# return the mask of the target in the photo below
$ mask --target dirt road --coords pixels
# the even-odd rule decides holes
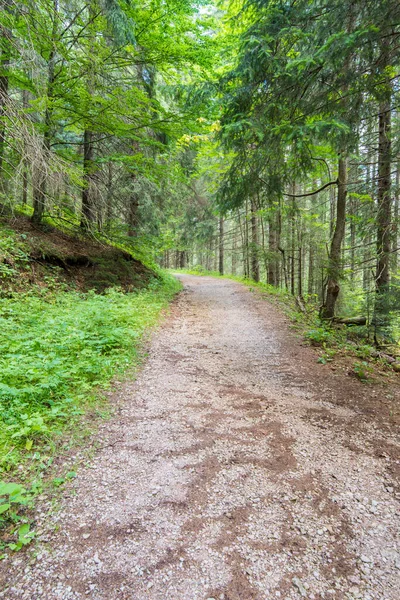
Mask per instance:
[[[124,384],[111,399],[118,404],[117,416],[100,431],[101,448],[66,491],[59,513],[37,515],[42,539],[37,549],[16,555],[1,566],[10,586],[0,598],[129,600],[216,600],[326,599],[399,600],[400,596],[399,496],[394,477],[399,468],[398,441],[389,422],[382,419],[387,391],[363,384],[316,362],[315,351],[303,346],[274,307],[236,282],[203,277],[181,276],[186,287],[163,327],[154,335],[148,359],[136,382]]]

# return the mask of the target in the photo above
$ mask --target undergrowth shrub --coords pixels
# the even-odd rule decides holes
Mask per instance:
[[[134,293],[127,294],[116,288],[110,289],[104,294],[50,291],[48,288],[0,299],[0,469],[4,472],[16,465],[23,454],[33,452],[39,439],[48,438],[60,431],[65,423],[71,421],[82,413],[84,404],[93,389],[107,383],[117,371],[121,371],[138,359],[139,343],[144,333],[154,325],[161,311],[179,288],[179,284],[171,277],[153,280],[147,289]]]
[[[322,346],[331,341],[333,336],[330,331],[323,327],[317,327],[310,330],[305,333],[305,337],[312,345],[317,346]]]

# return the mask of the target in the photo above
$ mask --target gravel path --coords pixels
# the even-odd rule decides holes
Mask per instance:
[[[363,410],[364,398],[378,394],[361,383],[316,362],[314,350],[302,346],[273,306],[234,281],[181,275],[185,288],[166,323],[154,336],[147,361],[136,382],[123,383],[112,398],[118,405],[117,415],[100,431],[101,447],[88,467],[82,467],[63,497],[60,511],[48,516],[45,502],[38,513],[38,526],[42,533],[39,545],[2,562],[3,589],[0,598],[17,599],[175,600],[328,599],[396,600],[400,599],[399,496],[393,475],[399,464],[398,443],[390,427],[376,419],[374,411]]]

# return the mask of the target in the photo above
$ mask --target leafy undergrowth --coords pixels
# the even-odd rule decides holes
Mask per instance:
[[[400,349],[398,345],[391,345],[389,354],[382,350],[378,352],[369,338],[365,328],[360,326],[332,325],[318,317],[318,304],[316,296],[306,297],[300,309],[294,297],[286,291],[265,283],[259,282],[239,276],[222,275],[214,271],[207,271],[199,265],[192,269],[171,269],[171,271],[177,271],[195,275],[202,275],[234,280],[242,283],[273,301],[285,314],[291,320],[291,325],[311,346],[315,347],[318,354],[317,362],[323,365],[335,363],[349,375],[358,379],[364,383],[368,383],[381,376],[385,378],[392,376],[394,368],[397,372],[400,365]]]
[[[3,282],[0,300],[0,526],[4,546],[17,550],[29,543],[34,534],[30,529],[28,516],[36,495],[50,485],[55,488],[74,476],[74,472],[60,473],[54,467],[60,454],[64,451],[66,438],[68,449],[79,443],[79,429],[87,426],[84,416],[109,410],[103,393],[117,375],[139,365],[143,352],[143,344],[147,334],[157,323],[162,312],[180,288],[178,281],[169,275],[143,268],[140,284],[133,289],[132,279],[127,287],[125,275],[111,284],[120,283],[118,287],[107,286],[101,295],[94,289],[84,292],[85,286],[76,285],[76,279],[62,278],[47,265],[40,273],[36,270],[31,279],[29,273],[32,268],[31,246],[23,234],[3,225],[0,234],[0,276]],[[50,242],[41,232],[41,239],[51,245],[58,234],[52,230]],[[61,257],[71,256],[70,251],[62,253],[58,244]],[[66,245],[74,243],[62,235]],[[140,270],[134,269],[135,277],[139,277]]]

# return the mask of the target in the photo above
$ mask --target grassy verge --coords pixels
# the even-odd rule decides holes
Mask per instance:
[[[180,284],[169,274],[153,278],[146,289],[133,293],[127,293],[117,288],[107,290],[102,296],[93,292],[81,293],[60,288],[50,280],[49,286],[32,287],[27,292],[9,293],[0,300],[0,474],[0,528],[7,532],[8,546],[15,550],[29,542],[32,536],[24,514],[34,495],[41,492],[54,457],[60,450],[58,443],[69,432],[73,432],[83,420],[87,411],[101,405],[101,393],[116,375],[139,363],[144,338],[159,320],[162,312],[180,288]],[[75,473],[71,472],[64,477],[73,477]]]

